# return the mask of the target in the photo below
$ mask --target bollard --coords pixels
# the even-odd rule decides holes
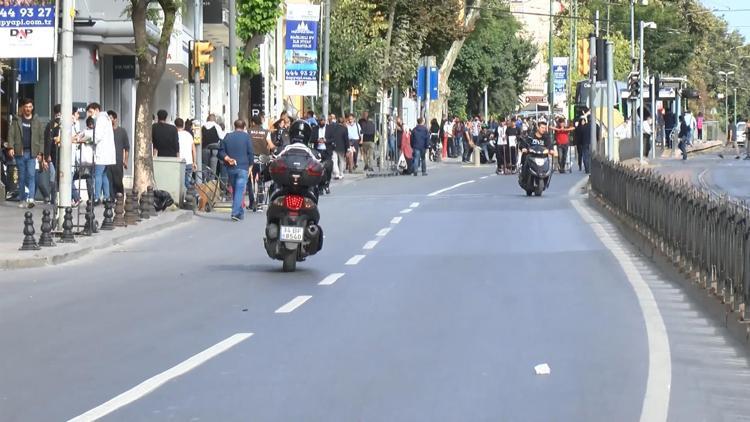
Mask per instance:
[[[137,201],[136,196],[133,192],[127,196],[125,203],[125,225],[137,225],[138,221],[138,214],[139,214]]]
[[[157,216],[157,212],[155,208],[155,201],[154,188],[150,186],[147,189],[147,194],[148,200],[147,204],[148,208],[147,209],[150,217],[155,217]]]
[[[124,199],[122,193],[117,193],[116,196],[115,206],[114,227],[123,227],[127,226],[125,218]]]
[[[63,229],[61,241],[63,243],[76,243],[73,233],[72,229],[73,227],[73,223],[72,208],[68,207],[65,210],[63,224]]]
[[[104,209],[104,218],[103,222],[101,226],[101,230],[105,230],[109,231],[114,229],[113,214],[114,216],[113,208],[113,204],[111,199],[107,199],[104,202],[105,211]]]
[[[473,150],[473,164],[476,168],[477,167],[481,165],[481,150],[482,149],[477,146],[475,146]]]
[[[23,241],[21,248],[18,249],[22,251],[39,250],[40,248],[38,245],[34,236],[35,232],[33,225],[33,216],[31,212],[27,211],[25,214],[24,223],[23,234],[25,235]]]
[[[85,221],[83,230],[81,234],[84,236],[92,236],[93,232],[92,228],[94,223],[93,216],[93,206],[91,200],[87,200],[86,205],[86,209],[84,217],[85,217]]]
[[[145,191],[140,197],[139,209],[140,213],[140,218],[141,220],[150,218],[150,213],[148,209],[148,195]]]
[[[50,211],[46,208],[43,212],[41,231],[42,233],[39,242],[39,246],[44,247],[52,247],[56,246],[51,233],[52,232],[51,215]]]

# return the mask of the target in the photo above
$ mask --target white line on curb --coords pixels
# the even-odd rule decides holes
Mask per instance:
[[[394,217],[391,221],[390,223],[393,224],[399,224],[402,220],[403,217]]]
[[[365,250],[370,250],[374,249],[377,244],[378,244],[379,240],[372,240],[367,242],[366,243],[362,249]]]
[[[211,359],[226,351],[247,339],[253,335],[253,333],[238,333],[226,339],[193,356],[173,367],[137,385],[131,389],[119,395],[95,408],[69,420],[69,422],[76,422],[93,421],[101,418],[147,395],[169,381],[187,373]]]
[[[313,297],[308,295],[306,296],[298,296],[276,310],[275,313],[290,313]]]
[[[410,204],[410,208],[416,208],[420,206],[420,203],[418,202],[414,202]]]
[[[352,266],[357,265],[361,260],[365,258],[365,255],[355,255],[346,262],[345,265]]]
[[[430,197],[433,197],[457,188],[468,184],[475,183],[475,180],[469,180],[471,181],[462,182],[457,184],[431,193],[426,196]]]
[[[376,235],[376,236],[381,237],[383,237],[387,235],[391,230],[391,228],[382,228]]]
[[[320,282],[318,284],[322,286],[329,286],[334,284],[339,279],[345,275],[345,273],[334,273],[329,275]]]
[[[623,248],[618,246],[618,242],[598,221],[603,218],[597,213],[593,212],[580,199],[576,198],[570,201],[585,223],[590,225],[599,239],[614,256],[625,274],[635,293],[644,318],[648,342],[649,362],[646,390],[640,417],[640,422],[658,422],[667,421],[669,409],[672,370],[671,365],[671,354],[668,335],[661,313],[652,291],[636,267],[634,261]],[[570,197],[576,197],[587,180],[584,178],[571,189],[569,193]]]

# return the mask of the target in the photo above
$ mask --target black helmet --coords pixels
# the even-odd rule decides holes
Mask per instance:
[[[306,121],[302,120],[297,120],[289,127],[289,135],[291,144],[300,142],[305,143],[309,142],[312,131],[311,127]]]

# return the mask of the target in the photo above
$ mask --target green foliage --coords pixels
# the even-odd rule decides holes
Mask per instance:
[[[524,82],[533,66],[537,50],[531,42],[519,35],[520,25],[512,16],[501,11],[484,13],[475,29],[468,37],[457,59],[449,81],[451,92],[449,100],[449,110],[457,115],[481,113],[483,108],[484,88],[488,86],[488,107],[493,114],[509,114],[518,108],[518,99],[524,88]]]
[[[259,53],[257,46],[259,43],[259,37],[273,31],[282,12],[280,5],[282,0],[237,0],[237,14],[236,31],[239,38],[244,44],[244,48],[238,51],[238,70],[241,75],[251,76],[260,73],[260,66]]]

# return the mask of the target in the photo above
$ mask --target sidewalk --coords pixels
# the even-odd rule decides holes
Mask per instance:
[[[0,205],[0,270],[8,269],[29,268],[60,264],[79,258],[91,252],[119,244],[127,240],[146,236],[188,221],[193,217],[192,212],[182,210],[166,211],[161,213],[156,217],[141,221],[136,226],[118,227],[111,231],[102,230],[90,237],[76,236],[77,243],[71,244],[64,244],[59,242],[59,238],[54,238],[58,246],[46,248],[36,251],[19,251],[23,240],[24,215],[27,210],[33,213],[35,236],[38,243],[41,232],[41,225],[42,213],[44,209],[52,209],[51,205],[37,204],[33,209],[17,208],[17,202],[7,202]],[[104,206],[95,208],[96,219],[100,224],[103,220]],[[74,224],[76,224],[76,217],[74,212]],[[82,215],[80,224],[84,222]]]

